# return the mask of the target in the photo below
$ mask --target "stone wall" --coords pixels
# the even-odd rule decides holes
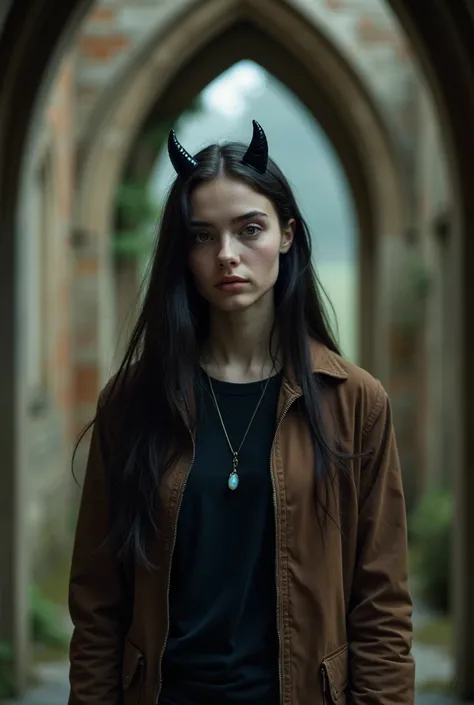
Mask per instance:
[[[31,245],[26,265],[28,270],[26,315],[28,319],[28,335],[26,348],[28,384],[28,447],[26,456],[29,468],[28,505],[25,509],[29,520],[30,543],[34,574],[37,578],[64,547],[68,536],[72,479],[70,469],[70,458],[74,428],[74,393],[72,383],[72,311],[71,229],[75,181],[75,64],[74,53],[65,57],[50,94],[36,134],[37,138],[28,159],[27,187],[23,204],[27,235]]]
[[[134,267],[123,263],[115,271],[115,288],[111,291],[104,268],[112,266],[110,239],[98,239],[94,231],[84,231],[74,225],[75,187],[87,136],[101,118],[99,107],[116,79],[135,58],[154,34],[194,0],[163,0],[152,4],[147,0],[138,0],[129,6],[122,0],[100,0],[84,22],[72,52],[65,59],[50,96],[35,149],[37,154],[32,170],[29,202],[31,234],[37,245],[31,250],[45,259],[43,282],[36,280],[35,262],[31,261],[29,370],[32,378],[30,419],[32,480],[31,491],[31,525],[38,537],[60,535],[65,524],[71,487],[69,459],[74,438],[94,414],[97,395],[107,373],[101,361],[109,359],[112,370],[117,348],[108,348],[110,336],[101,336],[103,325],[119,331],[136,293],[137,284]],[[292,0],[292,5],[325,30],[344,55],[350,58],[362,79],[366,82],[389,124],[394,142],[402,157],[410,199],[411,220],[418,225],[423,237],[427,237],[434,208],[431,195],[436,186],[426,176],[430,169],[427,157],[433,150],[438,134],[419,129],[419,121],[432,115],[432,107],[413,64],[410,52],[396,23],[381,1],[378,5],[366,0]],[[418,367],[406,368],[420,352],[420,341],[408,343],[395,331],[391,353],[399,359],[399,371],[390,380],[403,464],[412,483],[414,473],[426,474],[426,417],[415,410],[426,409],[433,399],[426,399],[426,379]],[[47,187],[37,176],[47,163]],[[83,467],[87,443],[78,457],[79,474]],[[422,484],[417,476],[412,485],[416,496]],[[413,148],[421,136],[423,143],[422,153]],[[423,178],[418,171],[418,163],[424,163]],[[55,515],[52,506],[65,508]],[[37,242],[46,244],[43,252]],[[438,363],[432,363],[432,376]]]

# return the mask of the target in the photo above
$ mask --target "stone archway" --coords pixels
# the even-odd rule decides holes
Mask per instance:
[[[131,146],[152,106],[156,114],[178,114],[196,93],[218,74],[241,58],[253,59],[291,88],[313,113],[331,140],[341,160],[351,186],[359,221],[361,282],[361,360],[382,378],[388,376],[381,363],[388,358],[377,346],[372,331],[384,329],[383,303],[374,294],[377,284],[376,275],[383,267],[384,245],[402,234],[404,227],[403,195],[395,157],[387,132],[369,95],[355,73],[323,34],[283,3],[276,6],[267,0],[234,2],[229,6],[215,0],[211,0],[189,11],[155,37],[118,84],[108,91],[91,120],[95,131],[82,147],[83,159],[79,192],[78,222],[80,228],[101,243],[107,240],[111,226],[115,188]],[[291,41],[294,36],[299,36],[300,42]]]
[[[449,290],[448,313],[451,329],[445,331],[443,356],[446,362],[445,403],[450,411],[448,434],[450,441],[451,466],[454,470],[455,512],[454,521],[453,560],[454,590],[452,600],[455,627],[453,640],[456,668],[456,689],[458,697],[466,701],[474,700],[474,671],[472,667],[472,655],[474,651],[474,515],[472,508],[474,497],[474,470],[472,456],[472,439],[474,435],[474,332],[474,280],[472,274],[474,270],[474,202],[472,195],[474,140],[474,93],[472,89],[474,32],[474,14],[471,0],[448,4],[441,0],[421,1],[389,0],[413,44],[415,53],[428,80],[439,116],[449,165],[449,176],[454,197],[453,211],[450,215],[450,232],[446,247],[446,266]]]
[[[20,209],[23,175],[30,141],[43,97],[61,60],[63,49],[69,42],[92,1],[86,0],[55,6],[42,1],[35,4],[16,0],[3,22],[0,38],[0,63],[2,70],[0,85],[0,237],[2,252],[0,259],[0,397],[0,483],[2,488],[0,498],[0,642],[12,645],[13,657],[12,679],[17,693],[22,693],[27,685],[29,658],[29,560],[27,526],[24,509],[28,492],[26,445],[26,392],[24,380],[25,330],[22,313],[25,303],[23,299],[24,279],[22,267],[24,244],[22,221]]]
[[[26,594],[27,556],[21,516],[21,503],[24,492],[21,361],[22,330],[21,325],[21,237],[18,214],[22,170],[29,131],[34,122],[36,106],[60,46],[92,4],[91,0],[73,0],[59,5],[52,0],[16,0],[11,6],[0,41],[0,64],[3,70],[0,90],[0,229],[2,244],[0,263],[0,317],[2,344],[0,348],[0,397],[2,401],[0,432],[0,481],[2,486],[0,520],[0,565],[0,593],[2,601],[0,616],[0,635],[13,643],[15,654],[15,681],[19,690],[24,686],[26,670]],[[470,51],[474,43],[474,24],[466,1],[448,4],[441,0],[389,0],[413,41],[418,55],[422,58],[444,122],[444,134],[450,150],[452,179],[456,190],[451,263],[453,331],[449,353],[452,361],[452,407],[453,411],[452,452],[458,469],[456,527],[456,634],[458,695],[467,699],[474,699],[474,675],[470,662],[474,647],[474,604],[473,545],[467,539],[474,536],[474,515],[468,508],[474,497],[474,473],[470,472],[469,440],[474,434],[474,370],[471,363],[474,351],[472,324],[474,242],[470,235],[474,229],[474,205],[470,191],[474,176],[474,166],[471,156],[474,151],[474,108],[471,88],[472,64]]]

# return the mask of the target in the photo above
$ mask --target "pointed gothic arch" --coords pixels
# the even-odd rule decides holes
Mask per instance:
[[[22,692],[26,683],[27,649],[26,553],[20,506],[24,495],[24,471],[22,411],[21,241],[21,223],[19,211],[22,172],[28,145],[28,137],[35,122],[38,106],[61,47],[92,5],[92,0],[74,0],[59,4],[53,0],[15,0],[9,7],[0,41],[0,64],[2,71],[0,86],[0,233],[2,248],[0,267],[0,454],[1,511],[0,516],[0,592],[2,603],[0,613],[0,635],[14,647],[14,675],[17,691]],[[472,321],[474,250],[474,204],[472,197],[474,138],[474,110],[472,88],[472,47],[474,43],[474,21],[468,7],[469,0],[447,3],[443,0],[389,0],[412,40],[428,76],[443,123],[443,133],[449,149],[451,177],[456,194],[452,231],[452,300],[453,327],[450,346],[452,368],[452,406],[455,431],[452,437],[452,450],[458,470],[456,501],[455,583],[457,692],[465,700],[474,699],[474,674],[471,663],[474,646],[474,584],[473,563],[474,514],[470,509],[474,495],[474,474],[471,469],[469,440],[474,436],[474,343]]]
[[[233,1],[230,6],[217,0],[208,0],[189,9],[169,26],[161,28],[114,85],[107,90],[91,118],[91,126],[82,145],[82,164],[79,187],[78,224],[80,229],[103,243],[111,229],[114,192],[131,146],[151,110],[157,115],[178,114],[213,78],[242,58],[252,59],[278,78],[308,107],[331,141],[343,166],[352,192],[359,225],[360,335],[361,347],[359,356],[363,364],[383,378],[389,374],[383,363],[388,357],[381,348],[382,334],[388,320],[381,297],[375,294],[379,284],[377,277],[385,268],[386,249],[392,240],[403,235],[405,224],[404,194],[395,152],[385,125],[368,90],[356,73],[324,34],[284,2],[276,4],[268,0]]]

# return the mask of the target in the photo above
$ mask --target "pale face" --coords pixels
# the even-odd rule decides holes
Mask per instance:
[[[294,221],[290,221],[287,227],[282,229],[272,202],[239,180],[223,176],[198,186],[191,197],[191,222],[195,243],[190,252],[189,265],[199,292],[216,310],[232,312],[251,308],[266,297],[273,296],[272,291],[279,273],[279,257],[290,249],[293,239]]]

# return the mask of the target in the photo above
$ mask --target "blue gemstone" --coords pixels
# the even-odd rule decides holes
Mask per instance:
[[[228,485],[229,489],[233,491],[236,490],[239,484],[239,477],[237,473],[234,472],[230,474],[228,481]]]

